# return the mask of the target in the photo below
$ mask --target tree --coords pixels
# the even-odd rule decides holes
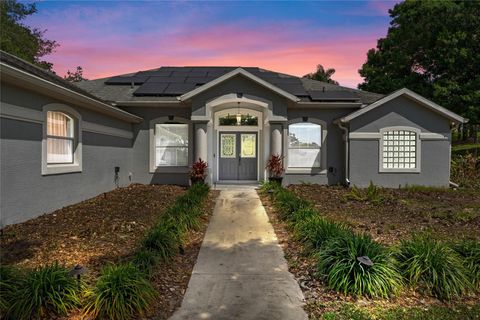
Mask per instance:
[[[79,82],[87,79],[83,77],[83,69],[81,66],[77,66],[76,71],[74,72],[69,71],[71,70],[67,70],[67,75],[64,76],[64,79],[71,82]]]
[[[317,65],[317,69],[315,72],[302,76],[305,78],[313,79],[314,80],[326,82],[338,85],[338,82],[330,78],[335,73],[335,69],[331,68],[326,69],[325,71],[324,67],[320,64]]]
[[[394,6],[389,12],[392,20],[386,37],[378,40],[376,49],[368,50],[367,61],[359,71],[364,80],[359,89],[382,93],[388,93],[401,88],[406,87],[423,95],[441,105],[470,119],[470,123],[480,123],[480,1],[455,1],[451,0],[437,1],[432,0],[420,1],[407,0]]]
[[[48,70],[52,70],[52,63],[40,59],[46,55],[51,54],[58,45],[55,41],[44,38],[44,32],[36,28],[31,28],[21,23],[26,17],[37,12],[35,4],[28,4],[20,3],[15,0],[0,0],[0,48],[5,51],[34,64]]]

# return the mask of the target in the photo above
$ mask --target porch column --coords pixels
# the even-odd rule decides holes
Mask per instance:
[[[280,124],[271,124],[271,142],[270,147],[271,145],[271,150],[270,154],[273,155],[282,155],[282,125]]]
[[[200,157],[203,161],[207,161],[207,152],[208,148],[207,143],[207,124],[200,123],[196,123],[195,125],[194,123],[195,137],[195,156],[194,160],[197,161]]]

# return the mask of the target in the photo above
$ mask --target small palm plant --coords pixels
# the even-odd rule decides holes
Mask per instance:
[[[283,164],[283,157],[279,155],[272,155],[269,160],[268,160],[265,168],[268,170],[269,174],[269,181],[273,181],[278,183],[281,184],[282,180],[282,174],[283,174],[285,170]]]
[[[208,164],[200,158],[194,162],[192,166],[192,168],[190,172],[190,177],[192,184],[203,183],[204,183],[206,175],[207,175]]]

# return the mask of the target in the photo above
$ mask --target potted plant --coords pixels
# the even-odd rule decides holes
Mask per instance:
[[[283,174],[285,170],[283,166],[283,159],[284,158],[279,155],[272,155],[268,161],[267,162],[266,169],[268,170],[269,174],[269,181],[274,181],[280,184],[281,184],[283,179],[282,174]]]
[[[205,178],[207,174],[207,172],[208,164],[200,158],[193,163],[191,171],[189,172],[190,178],[192,185],[196,183],[203,183],[205,182]]]

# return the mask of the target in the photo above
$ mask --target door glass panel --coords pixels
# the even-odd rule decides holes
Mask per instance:
[[[254,134],[241,134],[241,157],[244,158],[255,158],[256,156],[256,135]]]
[[[221,158],[235,158],[236,156],[236,135],[234,134],[221,134],[221,139],[220,143],[221,147],[220,154]]]

